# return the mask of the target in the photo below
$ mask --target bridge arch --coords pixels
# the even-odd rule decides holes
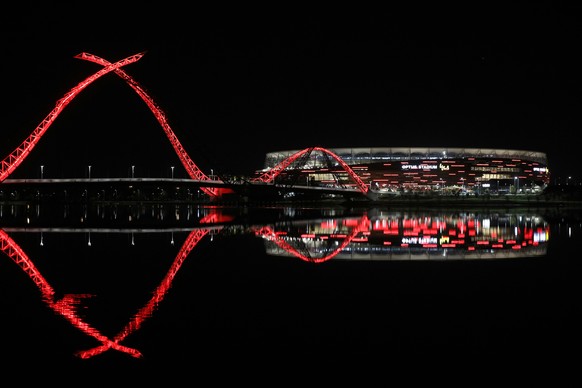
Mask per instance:
[[[114,63],[108,61],[95,55],[87,53],[81,53],[74,57],[100,64],[103,68],[74,87],[58,101],[55,107],[44,120],[39,124],[28,138],[1,162],[0,177],[0,183],[6,179],[24,160],[36,145],[44,134],[68,104],[83,90],[98,78],[110,72],[114,72],[128,83],[142,99],[150,109],[162,127],[180,160],[191,178],[195,180],[212,180],[204,174],[192,160],[187,153],[170,126],[163,111],[144,90],[141,85],[120,68],[141,59],[145,53],[139,53]],[[201,187],[202,191],[214,198],[233,191],[228,188],[215,188]]]
[[[143,57],[144,53],[139,53],[114,63],[110,63],[102,69],[79,83],[68,92],[59,100],[51,111],[25,140],[11,153],[0,162],[0,183],[4,181],[26,158],[58,116],[71,101],[83,90],[93,82],[104,75],[110,72],[137,61]]]
[[[147,93],[135,79],[128,74],[121,68],[113,69],[115,74],[122,78],[142,99],[146,104],[162,127],[171,144],[190,177],[195,180],[211,180],[211,178],[204,174],[199,167],[195,164],[186,151],[171,128],[164,112]],[[109,66],[111,62],[92,54],[84,52],[74,57],[77,58],[99,64],[105,67]],[[218,197],[228,192],[232,192],[232,189],[220,188],[213,188],[201,187],[201,190],[213,197]]]
[[[349,175],[355,182],[361,192],[365,195],[371,194],[369,188],[345,161],[333,152],[323,147],[310,147],[299,151],[287,158],[271,169],[258,177],[255,178],[251,181],[259,181],[267,183],[272,183],[277,176],[290,166],[290,165],[301,157],[308,155],[314,151],[318,151],[326,154],[330,156],[340,164],[340,165]]]

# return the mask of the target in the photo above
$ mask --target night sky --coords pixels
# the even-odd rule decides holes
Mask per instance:
[[[582,7],[574,5],[529,5],[523,2],[517,5],[424,8],[420,6],[380,9],[368,8],[317,10],[306,7],[270,9],[204,9],[195,7],[135,8],[116,6],[94,12],[50,4],[27,6],[26,12],[1,13],[3,95],[0,152],[3,158],[13,151],[52,110],[58,99],[101,67],[73,57],[87,51],[113,62],[140,52],[147,52],[141,60],[124,68],[144,87],[162,109],[190,157],[207,174],[251,174],[262,167],[266,152],[319,146],[330,148],[359,147],[453,147],[518,149],[547,152],[552,177],[577,175],[580,148],[578,139],[582,83],[580,49],[582,42]],[[124,176],[134,164],[138,176],[170,176],[170,166],[176,166],[175,177],[187,177],[157,121],[140,98],[119,78],[109,73],[84,90],[62,113],[24,163],[11,176],[37,178],[42,164],[46,177],[83,177],[91,164],[93,176]]]

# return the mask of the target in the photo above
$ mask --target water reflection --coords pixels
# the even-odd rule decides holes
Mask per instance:
[[[0,204],[0,226],[23,226],[48,225],[55,227],[62,224],[68,227],[82,227],[115,225],[117,227],[128,227],[143,224],[149,227],[157,226],[161,228],[181,225],[190,226],[202,223],[225,223],[233,221],[235,213],[241,215],[239,210],[212,206],[149,204],[114,204],[102,205],[98,204],[90,206],[80,205],[43,206],[39,204],[16,204]]]
[[[356,262],[411,260],[419,261],[532,258],[546,255],[550,236],[550,223],[540,213],[515,210],[482,210],[477,211],[353,209],[339,208],[299,208],[277,207],[253,210],[234,208],[211,207],[146,205],[99,207],[65,207],[60,209],[10,205],[0,207],[0,248],[30,279],[38,289],[45,304],[74,327],[96,341],[94,345],[75,354],[84,360],[113,349],[139,359],[143,356],[139,349],[124,344],[125,340],[141,328],[144,322],[152,316],[165,298],[183,264],[201,242],[212,236],[255,236],[264,242],[265,253],[271,256],[295,258],[316,265],[332,260],[348,260]],[[171,261],[166,257],[156,257],[164,266],[147,294],[119,329],[107,335],[87,318],[88,301],[97,296],[93,293],[59,293],[43,272],[49,269],[40,247],[46,249],[48,235],[83,235],[88,249],[95,248],[95,235],[122,235],[131,247],[136,245],[135,235],[146,236],[139,244],[155,244],[159,240],[149,236],[164,235],[169,247],[179,247]],[[116,245],[110,245],[111,264],[116,254],[128,255]],[[131,280],[132,286],[137,287],[138,280]],[[70,249],[79,249],[79,245],[71,244]],[[37,266],[37,260],[43,263],[42,269]],[[39,241],[35,248],[30,241]],[[233,245],[233,252],[240,248]]]
[[[276,228],[265,227],[257,233],[267,240],[266,249],[269,254],[279,256],[293,255],[303,260],[318,263],[334,258],[339,259],[364,260],[491,259],[539,256],[546,254],[550,231],[549,224],[539,214],[499,213],[447,212],[435,213],[371,211],[354,218],[332,218],[301,223],[278,224]]]
[[[53,287],[44,277],[24,251],[4,230],[0,229],[0,248],[10,258],[28,275],[38,288],[45,303],[56,313],[62,316],[78,329],[99,341],[100,345],[89,350],[80,351],[76,354],[81,358],[90,358],[112,348],[138,358],[142,356],[138,350],[121,345],[120,342],[139,328],[144,320],[151,316],[156,306],[162,301],[182,263],[188,256],[190,252],[211,229],[205,228],[191,231],[166,274],[158,286],[152,293],[152,297],[133,317],[117,335],[110,339],[84,320],[77,312],[84,299],[96,296],[89,294],[66,294],[58,299]]]

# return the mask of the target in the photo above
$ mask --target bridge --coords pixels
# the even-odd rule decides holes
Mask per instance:
[[[234,181],[164,178],[90,178],[40,179],[8,179],[0,184],[0,201],[9,196],[13,199],[26,201],[42,199],[54,199],[67,202],[76,200],[87,201],[135,201],[175,201],[179,202],[234,201],[262,201],[307,199],[338,198],[359,198],[363,195],[358,189],[352,188],[310,186],[300,185],[289,185],[256,181]],[[200,195],[206,189],[215,189],[223,194],[216,196]],[[6,188],[7,193],[2,192],[2,188]]]
[[[193,161],[171,128],[164,112],[134,78],[121,68],[139,61],[145,53],[139,53],[113,63],[90,53],[80,53],[75,58],[99,64],[102,68],[76,85],[61,98],[50,112],[20,145],[0,162],[0,188],[5,185],[12,188],[27,188],[39,191],[48,187],[68,185],[75,187],[82,185],[92,188],[101,187],[120,187],[156,185],[177,186],[195,188],[212,199],[219,199],[230,196],[236,196],[258,198],[282,198],[291,199],[295,196],[302,197],[333,196],[375,198],[375,194],[341,158],[329,150],[321,147],[310,147],[299,151],[262,174],[244,181],[230,182],[213,179],[202,171]],[[9,179],[10,176],[32,151],[49,128],[71,101],[75,99],[83,90],[108,73],[113,73],[127,83],[142,99],[158,121],[185,169],[191,179],[131,178],[77,179]],[[278,184],[275,179],[291,165],[305,160],[313,152],[320,152],[331,158],[346,171],[353,182],[349,187],[331,186],[325,187]]]

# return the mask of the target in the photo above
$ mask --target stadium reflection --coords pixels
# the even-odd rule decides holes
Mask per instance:
[[[268,254],[276,256],[297,256],[303,260],[318,263],[334,258],[352,260],[413,260],[492,259],[541,256],[546,254],[550,231],[549,225],[542,216],[535,214],[496,212],[475,213],[471,212],[395,212],[374,210],[359,217],[323,219],[316,221],[297,222],[281,225],[276,229],[265,228],[259,234],[266,239],[265,245]]]

